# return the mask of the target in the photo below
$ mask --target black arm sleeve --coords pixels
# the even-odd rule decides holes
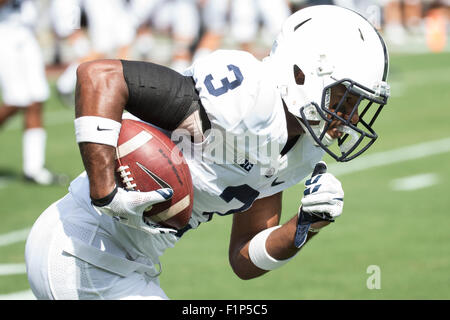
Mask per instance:
[[[177,128],[179,124],[195,111],[199,109],[199,97],[195,89],[195,85],[193,79],[164,66],[158,65],[153,63],[121,60],[123,68],[124,78],[128,87],[129,95],[128,101],[125,109],[142,120],[146,121],[166,130],[173,130]]]

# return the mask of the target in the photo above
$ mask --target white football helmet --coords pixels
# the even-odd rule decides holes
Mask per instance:
[[[284,103],[290,113],[296,116],[305,131],[310,134],[316,143],[338,161],[349,161],[364,152],[376,140],[377,135],[371,127],[389,96],[389,86],[386,82],[388,73],[389,58],[385,43],[375,28],[364,18],[353,10],[331,5],[318,5],[300,10],[291,15],[282,26],[282,30],[275,41],[267,61],[272,67],[274,77]],[[343,109],[347,95],[357,96],[357,101],[347,119],[336,114]],[[330,106],[330,97],[333,93],[333,87],[344,84],[346,92],[338,104]],[[340,120],[339,130],[344,134],[339,138],[334,140],[327,132],[333,120]],[[328,147],[337,139],[340,151],[334,152]],[[352,124],[349,119],[358,111],[359,123]]]

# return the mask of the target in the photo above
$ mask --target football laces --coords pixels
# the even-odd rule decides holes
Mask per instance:
[[[117,172],[119,172],[126,190],[131,191],[135,191],[135,187],[137,186],[134,182],[133,184],[134,179],[131,175],[131,171],[129,171],[129,166],[120,166],[117,170]]]

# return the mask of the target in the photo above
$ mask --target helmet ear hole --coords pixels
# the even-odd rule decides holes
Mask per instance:
[[[302,70],[296,65],[293,66],[293,71],[296,84],[299,85],[304,85],[305,80],[305,76]]]

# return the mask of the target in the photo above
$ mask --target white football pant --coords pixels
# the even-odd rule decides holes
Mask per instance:
[[[28,279],[34,295],[39,299],[73,300],[78,299],[86,300],[95,299],[169,299],[159,286],[158,267],[130,260],[127,252],[111,238],[110,234],[101,228],[97,220],[80,208],[69,193],[45,210],[32,227],[26,243],[25,256]]]

